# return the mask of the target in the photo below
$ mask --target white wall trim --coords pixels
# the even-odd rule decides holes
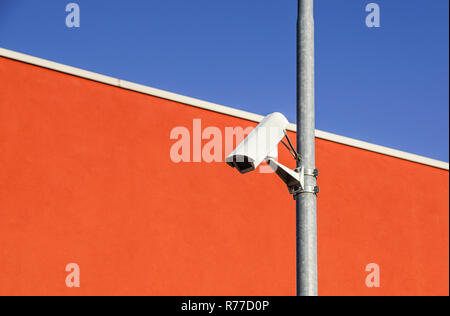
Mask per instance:
[[[24,54],[2,48],[0,48],[0,56],[49,69],[87,79],[133,91],[173,101],[192,106],[256,122],[262,121],[263,116],[256,114],[213,103],[165,91],[103,75],[50,61]],[[417,155],[389,148],[322,131],[316,129],[316,137],[322,139],[390,156],[446,170],[449,170],[449,163]],[[288,130],[295,132],[296,128],[295,124],[290,124]]]

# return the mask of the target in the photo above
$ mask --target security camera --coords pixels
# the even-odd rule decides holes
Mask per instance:
[[[244,174],[254,170],[268,157],[277,158],[273,157],[277,148],[278,144],[285,136],[285,130],[289,123],[283,114],[279,113],[272,113],[264,118],[260,123],[226,159],[226,163],[232,167],[236,168],[240,173]]]
[[[276,112],[265,117],[259,124],[238,146],[226,159],[226,163],[232,167],[237,169],[241,174],[245,174],[255,170],[265,160],[272,169],[285,183],[288,186],[289,192],[293,194],[304,188],[304,169],[300,168],[292,170],[277,161],[278,153],[278,145],[281,141],[285,145],[298,161],[300,157],[293,147],[287,135],[286,130],[289,123],[283,114]],[[284,137],[288,138],[290,148],[282,141]]]

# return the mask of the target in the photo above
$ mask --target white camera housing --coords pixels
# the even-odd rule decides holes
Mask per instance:
[[[280,177],[287,186],[290,193],[295,194],[300,191],[304,190],[304,177],[305,175],[303,167],[293,170],[283,165],[276,160],[278,156],[278,145],[286,135],[286,129],[289,123],[285,116],[281,113],[275,112],[265,117],[261,122],[226,159],[226,163],[243,174],[253,171],[259,166],[261,162],[265,160],[276,174]]]
[[[240,173],[244,174],[254,170],[267,158],[277,158],[277,147],[279,142],[284,138],[286,129],[289,123],[285,116],[281,113],[275,112],[265,117],[260,123],[226,159],[226,163],[232,167],[236,168]]]

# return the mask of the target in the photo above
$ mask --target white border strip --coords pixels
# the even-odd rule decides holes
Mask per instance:
[[[110,85],[137,92],[173,101],[192,106],[236,117],[256,122],[260,122],[263,118],[263,116],[221,105],[161,90],[95,73],[24,54],[2,48],[0,48],[0,56],[64,73]],[[322,139],[386,155],[442,169],[449,170],[449,163],[389,148],[322,131],[316,129],[316,137]],[[290,124],[288,130],[296,132],[296,124]]]

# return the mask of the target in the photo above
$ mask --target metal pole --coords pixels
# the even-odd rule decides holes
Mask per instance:
[[[296,196],[297,246],[297,296],[318,296],[317,271],[317,212],[316,179],[314,175],[315,165],[315,111],[314,34],[313,0],[298,0],[297,67],[297,147],[302,159],[299,165],[305,167],[305,190]]]

